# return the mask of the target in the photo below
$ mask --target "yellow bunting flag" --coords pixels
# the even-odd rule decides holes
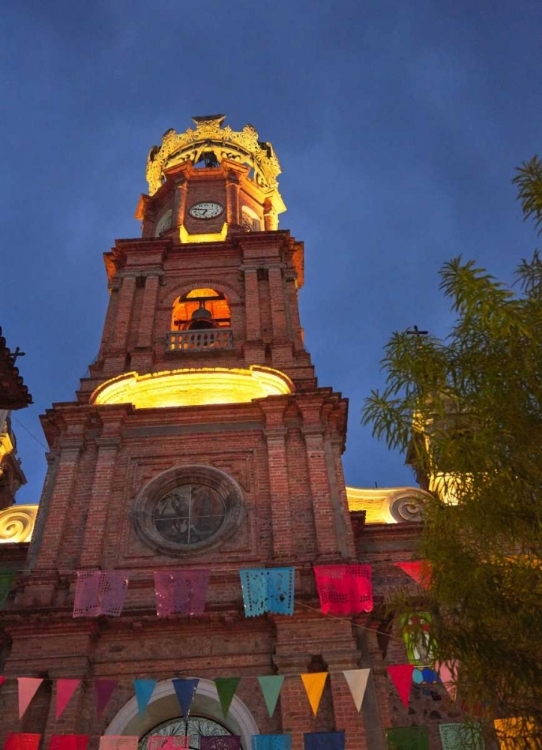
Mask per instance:
[[[328,674],[327,672],[321,672],[317,673],[308,673],[300,675],[304,685],[306,693],[310,703],[314,715],[316,716]]]

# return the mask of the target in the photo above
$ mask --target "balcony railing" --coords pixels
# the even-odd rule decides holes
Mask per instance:
[[[202,329],[182,331],[171,331],[168,335],[168,351],[184,351],[197,352],[215,350],[224,350],[233,349],[233,338],[231,329],[225,328],[219,328],[215,329]]]

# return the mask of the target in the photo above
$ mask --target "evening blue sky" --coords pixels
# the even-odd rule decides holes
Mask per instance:
[[[438,268],[458,253],[473,259],[504,280],[511,280],[515,265],[534,250],[537,239],[531,225],[524,224],[511,181],[516,166],[542,150],[542,4],[536,0],[276,0],[272,2],[204,0],[95,0],[89,3],[29,0],[3,4],[0,25],[0,146],[2,154],[0,201],[2,236],[0,324],[11,348],[19,345],[27,354],[17,362],[36,403],[14,414],[19,450],[29,482],[19,493],[18,502],[38,502],[45,471],[44,449],[23,427],[45,444],[38,417],[53,403],[72,400],[80,378],[97,353],[107,301],[102,254],[119,238],[140,236],[140,224],[132,217],[140,194],[147,190],[144,174],[147,153],[167,129],[194,127],[190,116],[223,112],[233,130],[252,122],[263,140],[272,141],[281,163],[280,190],[288,208],[279,226],[305,242],[306,284],[300,294],[302,322],[321,386],[331,386],[350,399],[345,473],[348,485],[374,487],[413,484],[413,476],[400,455],[388,453],[359,422],[363,398],[383,381],[379,363],[389,334],[416,324],[444,336],[452,323],[447,302],[438,290]]]

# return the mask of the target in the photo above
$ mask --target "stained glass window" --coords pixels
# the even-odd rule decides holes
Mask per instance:
[[[156,503],[153,514],[154,525],[159,533],[168,541],[183,545],[192,545],[206,540],[215,534],[225,521],[226,507],[224,501],[215,490],[208,486],[195,484],[184,484],[169,492]]]
[[[189,736],[189,746],[190,750],[200,750],[200,737],[227,736],[233,735],[226,727],[213,719],[201,716],[189,716],[188,723],[182,718],[171,719],[160,724],[152,729],[140,740],[138,750],[148,750],[147,746],[149,737],[159,735],[166,737],[177,736]]]

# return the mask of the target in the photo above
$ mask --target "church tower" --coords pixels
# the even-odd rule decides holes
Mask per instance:
[[[90,734],[93,750],[102,734],[144,736],[182,721],[170,678],[197,677],[200,681],[191,713],[190,732],[223,731],[241,735],[243,749],[249,750],[251,733],[291,733],[293,750],[303,750],[303,732],[347,729],[347,750],[366,748],[371,731],[376,732],[370,747],[381,748],[381,726],[388,724],[370,689],[363,710],[371,712],[371,722],[358,713],[340,670],[365,667],[370,656],[361,649],[349,618],[326,618],[320,613],[312,566],[356,562],[356,549],[341,462],[346,436],[347,400],[330,388],[319,386],[303,337],[297,298],[303,285],[304,247],[277,223],[285,208],[276,183],[281,170],[273,148],[248,124],[239,132],[223,126],[224,116],[194,117],[195,127],[179,134],[169,129],[147,157],[148,194],[140,197],[135,217],[142,222],[142,237],[118,240],[104,256],[110,296],[99,354],[71,403],[55,403],[41,419],[49,446],[49,466],[25,573],[19,581],[13,606],[5,613],[10,642],[3,675],[43,677],[44,682],[24,717],[18,720],[15,682],[3,685],[4,718],[0,719],[0,746],[8,731],[42,732],[46,748],[52,734]],[[244,616],[239,569],[295,567],[294,615]],[[153,572],[210,570],[206,609],[202,616],[157,617]],[[121,571],[130,577],[126,600],[120,617],[72,617],[77,572]],[[329,671],[319,713],[313,717],[299,674]],[[270,718],[255,680],[264,674],[285,676],[278,708]],[[60,719],[56,719],[52,687],[60,677],[83,681]],[[241,679],[227,718],[223,717],[211,680],[232,675]],[[98,678],[120,681],[102,715],[96,712],[91,684]],[[133,685],[135,677],[159,681],[146,712],[138,714]]]

